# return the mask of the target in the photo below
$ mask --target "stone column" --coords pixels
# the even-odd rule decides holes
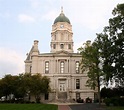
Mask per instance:
[[[56,93],[56,99],[58,99],[58,79],[57,77],[55,83],[56,87],[55,85],[56,89],[55,87]]]
[[[55,63],[56,63],[55,66],[56,70],[56,74],[58,69],[57,68],[57,61],[57,59]]]
[[[67,76],[67,99],[70,99],[69,88],[69,78]]]
[[[70,72],[70,64],[69,63],[70,63],[68,59],[68,73]]]

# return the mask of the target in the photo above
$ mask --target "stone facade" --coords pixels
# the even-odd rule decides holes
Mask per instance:
[[[48,94],[47,99],[44,95],[44,97],[42,100],[48,99],[49,100],[54,100],[65,99],[63,100],[72,99],[78,99],[79,97],[83,99],[85,99],[88,97],[94,99],[94,93],[95,91],[90,89],[89,87],[86,87],[86,82],[88,78],[86,74],[87,73],[82,73],[79,64],[81,59],[81,55],[78,53],[74,53],[73,50],[73,37],[72,26],[65,15],[64,14],[62,10],[61,13],[56,19],[56,20],[52,26],[51,39],[51,49],[50,53],[40,53],[38,49],[38,41],[36,40],[35,39],[34,44],[31,49],[28,55],[27,54],[27,58],[25,61],[25,72],[34,74],[39,73],[43,75],[41,76],[46,76],[50,78],[50,81],[51,93]]]

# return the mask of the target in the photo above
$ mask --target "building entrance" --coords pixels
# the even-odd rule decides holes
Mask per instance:
[[[59,80],[59,89],[58,98],[61,99],[67,99],[67,89],[66,86],[67,88],[66,81],[67,80]]]
[[[60,83],[59,86],[59,92],[65,92],[66,91],[66,87],[65,83]]]

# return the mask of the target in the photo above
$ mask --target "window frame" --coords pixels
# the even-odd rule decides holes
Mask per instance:
[[[76,99],[80,99],[80,93],[78,91],[76,94]]]
[[[64,44],[60,44],[60,49],[64,49]]]
[[[76,73],[79,73],[79,61],[76,61],[75,65],[75,69]]]
[[[64,73],[65,63],[66,62],[62,61],[60,63],[60,73]]]
[[[53,49],[56,49],[56,44],[53,44]]]
[[[71,44],[68,44],[68,49],[71,49]]]
[[[80,79],[76,79],[76,89],[80,89]]]
[[[29,71],[31,74],[32,70],[32,66],[30,66],[30,69]]]
[[[49,61],[45,61],[45,73],[49,73]]]

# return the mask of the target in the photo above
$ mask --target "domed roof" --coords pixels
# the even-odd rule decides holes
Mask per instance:
[[[61,8],[61,12],[59,16],[55,19],[54,24],[58,22],[66,22],[70,24],[71,24],[69,19],[65,16],[62,9]]]

